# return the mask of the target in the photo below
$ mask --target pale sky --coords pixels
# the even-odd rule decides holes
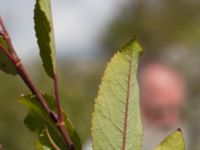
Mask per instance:
[[[78,53],[89,53],[89,51],[98,47],[97,39],[106,28],[113,19],[119,14],[121,9],[126,5],[129,0],[60,0],[58,1],[52,0],[52,7],[54,22],[55,33],[56,39],[57,53],[74,55]],[[0,14],[3,18],[11,35],[13,42],[18,54],[24,60],[28,60],[38,55],[38,49],[35,36],[33,25],[33,11],[35,0],[1,0],[0,10]]]

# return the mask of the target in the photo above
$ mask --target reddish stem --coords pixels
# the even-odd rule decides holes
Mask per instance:
[[[1,26],[3,31],[0,35],[4,37],[12,51],[12,53],[11,53],[0,44],[0,48],[16,66],[16,68],[20,76],[25,83],[31,91],[38,99],[38,100],[44,109],[48,114],[53,121],[57,124],[61,134],[62,134],[63,137],[69,148],[69,150],[75,150],[74,144],[73,143],[67,131],[66,130],[64,120],[62,113],[62,109],[60,104],[58,90],[58,82],[57,77],[55,74],[54,77],[55,92],[56,100],[56,104],[58,108],[58,115],[50,109],[48,105],[45,100],[41,94],[36,88],[35,86],[30,79],[25,69],[16,53],[16,52],[13,46],[9,35],[1,17],[0,15],[0,26]]]
[[[15,57],[19,58],[18,57],[15,50],[14,49],[13,45],[11,41],[11,39],[7,30],[3,21],[2,17],[0,15],[0,24],[2,28],[3,32],[2,31],[3,36],[7,42],[8,44],[15,56]]]
[[[54,80],[54,88],[56,103],[58,113],[58,117],[59,123],[62,123],[60,124],[64,123],[64,119],[62,114],[62,110],[60,102],[59,94],[58,81],[57,74],[55,73],[53,78]]]
[[[74,150],[74,146],[72,141],[69,136],[66,130],[65,125],[64,117],[62,111],[61,105],[60,102],[59,93],[58,82],[57,73],[54,73],[54,78],[53,76],[54,82],[54,88],[56,103],[58,114],[58,121],[57,123],[60,130],[63,133],[64,137],[64,138],[69,145],[71,150]]]
[[[64,122],[64,118],[62,123],[61,121],[60,123],[59,117],[57,117],[57,114],[56,114],[50,110],[50,109],[46,103],[46,102],[43,97],[40,93],[35,87],[29,78],[22,64],[20,63],[18,71],[21,77],[32,92],[32,93],[36,95],[41,104],[45,110],[49,115],[55,123],[57,123],[59,129],[65,141],[69,147],[70,150],[74,150],[74,146],[69,135],[66,130]]]
[[[16,66],[16,68],[19,74],[22,79],[26,84],[34,95],[36,95],[38,99],[42,106],[49,115],[52,116],[52,115],[51,111],[43,97],[40,93],[38,90],[37,92],[37,90],[27,74],[25,70],[23,65],[21,63],[20,59],[17,58],[12,55],[12,53],[9,53],[7,49],[5,49],[0,43],[0,48],[8,57]],[[55,120],[58,120],[55,118],[58,118],[54,115],[53,115]]]

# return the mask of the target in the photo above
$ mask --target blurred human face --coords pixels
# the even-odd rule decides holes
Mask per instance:
[[[184,95],[185,95],[183,82],[181,78],[175,72],[164,66],[155,64],[155,65],[150,66],[144,70],[141,80],[140,84],[141,88],[141,95],[142,105],[143,115],[145,119],[149,121],[152,125],[154,125],[158,126],[162,128],[169,128],[174,126],[180,123],[180,114],[181,110],[184,100]]]

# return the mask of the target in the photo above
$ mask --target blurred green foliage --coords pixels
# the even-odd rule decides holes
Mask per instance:
[[[62,102],[63,108],[68,114],[79,134],[83,144],[89,137],[91,116],[93,101],[96,95],[98,84],[100,80],[103,70],[103,66],[105,66],[105,60],[98,61],[90,60],[80,60],[80,58],[78,62],[70,61],[60,60],[58,72],[59,76],[60,97]],[[0,142],[6,150],[32,150],[34,147],[33,143],[35,139],[35,134],[30,132],[27,128],[23,123],[24,118],[27,113],[27,109],[17,101],[22,93],[25,94],[30,94],[30,91],[26,88],[24,84],[19,77],[14,77],[10,75],[0,72],[0,108],[1,112],[0,115]],[[27,65],[28,72],[36,85],[42,93],[51,93],[53,96],[53,83],[49,77],[47,76],[42,68],[42,64],[36,62],[31,65]]]
[[[8,75],[2,72],[0,72],[0,111],[1,109],[0,118],[0,142],[3,146],[5,150],[6,149],[10,150],[15,149],[19,150],[23,148],[23,147],[28,148],[27,146],[29,146],[27,144],[32,142],[31,136],[32,136],[30,132],[26,132],[28,131],[23,124],[23,119],[26,112],[22,105],[20,105],[17,101],[17,99],[22,91],[27,92],[27,91],[24,86],[20,82],[19,78]],[[31,137],[29,138],[26,137]]]
[[[193,0],[168,0],[164,1],[154,0],[132,0],[128,6],[122,11],[120,16],[116,18],[109,28],[105,31],[105,35],[103,37],[103,41],[104,45],[110,49],[115,49],[127,41],[134,36],[137,35],[137,37],[142,43],[143,47],[149,51],[160,51],[165,47],[180,42],[184,42],[184,44],[191,46],[198,43],[200,35],[200,31],[199,27],[200,23],[200,14],[199,16],[200,8],[200,2]]]

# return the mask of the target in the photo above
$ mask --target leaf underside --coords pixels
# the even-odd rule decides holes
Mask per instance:
[[[123,48],[114,55],[109,64],[108,64],[103,76],[98,94],[98,95],[95,101],[94,111],[92,115],[92,128],[91,128],[93,143],[93,149],[96,150],[129,150],[140,150],[142,145],[142,128],[140,112],[139,99],[139,92],[137,80],[138,59],[142,52],[142,49],[136,40],[132,40]]]
[[[55,43],[52,18],[51,8],[51,4],[50,0],[36,0],[36,2],[34,12],[34,17],[35,29],[37,40],[40,50],[40,55],[42,59],[43,65],[46,72],[51,78],[53,78],[55,71],[56,64],[55,47]]]
[[[45,148],[55,149],[56,148],[52,148],[56,146],[61,149],[61,150],[66,149],[67,146],[64,140],[57,127],[56,123],[51,120],[48,115],[39,103],[36,97],[34,96],[28,95],[30,96],[21,97],[20,102],[24,104],[29,108],[29,112],[24,121],[25,125],[32,131],[36,132],[38,136],[38,140],[37,140],[35,145],[37,150],[46,150]],[[81,150],[81,144],[80,139],[72,124],[65,113],[62,114],[64,114],[65,124],[66,129],[68,132],[75,146],[76,150]],[[54,99],[50,96],[46,95],[44,95],[45,100],[53,111],[56,111],[55,103]],[[55,143],[54,145],[51,143]]]
[[[0,70],[4,71],[6,73],[14,75],[17,75],[17,70],[15,65],[7,56],[3,51],[3,50],[0,49]],[[9,53],[12,53],[12,51],[9,47],[7,43],[3,37],[1,35],[0,38],[0,43],[3,47],[9,51]]]
[[[185,144],[182,132],[179,130],[177,130],[171,134],[162,141],[159,146],[156,147],[155,150],[185,150]]]

